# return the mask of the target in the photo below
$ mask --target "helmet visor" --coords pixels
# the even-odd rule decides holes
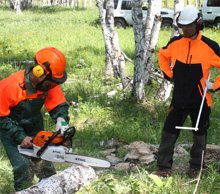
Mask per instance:
[[[51,76],[50,80],[54,82],[55,83],[60,84],[64,83],[67,79],[67,75],[66,71],[64,71],[63,76],[64,77],[58,78]]]

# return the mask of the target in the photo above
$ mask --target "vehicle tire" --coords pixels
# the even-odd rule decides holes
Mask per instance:
[[[173,23],[174,22],[170,19],[163,19],[162,22],[161,27],[164,28],[171,28]]]
[[[220,18],[216,18],[214,24],[216,27],[220,27]]]
[[[119,18],[115,18],[114,21],[114,26],[118,28],[126,28],[126,23],[123,19]]]

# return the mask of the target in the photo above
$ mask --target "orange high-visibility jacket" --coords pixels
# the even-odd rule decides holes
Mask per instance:
[[[25,70],[19,71],[4,79],[0,83],[0,135],[3,134],[9,138],[14,138],[20,143],[28,134],[32,134],[32,130],[37,130],[33,133],[36,134],[38,130],[44,130],[41,128],[37,129],[38,124],[40,128],[39,122],[43,122],[42,117],[40,112],[43,105],[45,105],[46,108],[55,122],[57,117],[62,116],[67,122],[69,121],[68,112],[68,106],[65,99],[64,95],[62,91],[58,85],[52,88],[45,92],[40,91],[36,91],[32,86],[29,79],[29,72],[32,68],[28,68]]]
[[[172,105],[181,108],[197,108],[200,106],[203,95],[203,92],[205,88],[205,80],[208,79],[208,75],[211,67],[214,66],[220,69],[220,49],[218,44],[204,36],[199,33],[196,40],[192,40],[188,38],[185,38],[181,35],[177,37],[172,38],[165,47],[161,48],[158,55],[159,65],[164,74],[165,78],[169,79],[172,78],[174,82],[174,85],[172,101]],[[211,95],[208,91],[206,95],[206,100],[203,106],[210,107],[212,104]],[[213,84],[213,89],[217,91],[220,87],[220,76],[218,76]],[[170,64],[170,59],[171,61],[171,67]]]

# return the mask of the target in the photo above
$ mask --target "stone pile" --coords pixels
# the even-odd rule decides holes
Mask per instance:
[[[110,162],[111,162],[112,167],[116,170],[135,170],[138,166],[143,167],[151,164],[156,161],[157,156],[158,152],[158,145],[153,145],[142,141],[138,141],[131,143],[130,144],[124,141],[120,141],[112,140],[107,142],[107,149],[103,151],[100,152],[105,155],[106,155],[106,159]],[[220,159],[220,146],[208,144],[207,146],[206,155],[205,159],[207,160],[214,159],[212,160]],[[177,145],[174,150],[174,157],[181,157],[189,155],[189,153],[183,147],[185,146]],[[187,146],[185,147],[189,147],[191,146]]]

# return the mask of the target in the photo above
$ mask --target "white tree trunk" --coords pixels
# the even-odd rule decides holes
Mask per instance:
[[[51,1],[50,0],[46,1],[48,2],[47,5],[50,6],[51,6]]]
[[[78,9],[79,5],[79,0],[75,0],[75,7],[77,7]]]
[[[146,54],[147,56],[145,60],[145,65],[144,76],[145,78],[144,83],[148,83],[150,79],[150,77],[152,73],[152,67],[153,67],[155,51],[159,35],[160,28],[161,24],[161,22],[159,22],[156,26],[155,24],[155,29],[153,29],[153,24],[154,26],[155,21],[160,21],[161,19],[160,15],[161,9],[162,0],[151,0],[150,9],[151,10],[150,13],[147,18],[147,27],[145,31],[145,36],[147,40],[145,44],[146,48],[145,51],[147,52]],[[149,16],[149,20],[148,18]]]
[[[83,8],[86,8],[87,4],[87,0],[83,0]]]
[[[161,83],[160,86],[160,87],[155,97],[155,100],[158,101],[162,102],[166,102],[170,96],[170,94],[172,90],[172,85],[169,81],[164,78]]]
[[[191,0],[187,0],[187,5],[190,5],[191,4]]]
[[[172,84],[168,81],[165,79],[163,79],[159,89],[155,97],[156,100],[159,101],[166,102],[168,99],[172,90]],[[184,0],[175,0],[174,3],[174,14],[173,25],[171,37],[178,36],[180,35],[181,29],[177,27],[176,18],[178,17],[184,6]]]
[[[35,2],[35,0],[31,0],[31,6],[33,9]]]
[[[16,11],[16,15],[18,15],[22,14],[20,2],[20,0],[15,0],[15,4],[14,8]]]
[[[99,9],[100,22],[102,29],[104,39],[105,43],[106,57],[105,74],[107,77],[111,77],[114,75],[115,78],[120,77],[119,69],[118,62],[119,64],[118,58],[120,54],[120,49],[119,45],[118,36],[116,32],[114,32],[114,4],[113,0],[107,0],[106,3],[106,10],[103,9],[103,0],[95,0],[97,1],[97,5]]]
[[[106,56],[105,61],[105,72],[106,76],[111,77],[113,76],[113,70],[110,57],[110,53],[109,55],[111,49],[111,45],[108,33],[108,30],[106,26],[105,16],[105,12],[103,8],[103,0],[95,0],[97,1],[97,5],[99,9],[99,18],[102,29],[103,36],[105,43]]]
[[[72,0],[71,3],[71,7],[73,8],[75,4],[74,5],[74,0]]]
[[[82,165],[75,165],[74,163],[74,165],[59,173],[45,179],[43,179],[38,183],[24,190],[14,193],[17,194],[69,194],[74,193],[78,191],[84,187],[90,184],[94,179],[96,175],[94,169],[90,167],[80,166]]]
[[[128,84],[128,81],[126,77],[125,68],[125,59],[123,55],[120,55],[119,58],[119,62],[120,76],[122,84],[123,89],[127,88]]]
[[[179,29],[176,22],[177,18],[182,10],[184,6],[184,0],[175,0],[174,3],[174,15],[173,24],[171,37],[178,36],[180,35],[181,31],[180,27]]]
[[[107,31],[108,32],[107,36],[109,36],[110,40],[110,48],[109,53],[113,70],[114,77],[116,78],[120,77],[119,66],[119,58],[118,60],[120,53],[121,55],[120,49],[118,37],[117,32],[114,31],[114,0],[107,0],[106,3],[106,14],[105,18]]]
[[[143,24],[142,4],[142,1],[138,0],[133,0],[132,3],[132,10],[133,28],[135,40],[135,55],[134,72],[133,89],[132,93],[135,97],[137,101],[141,100],[145,97],[144,84],[144,74],[145,54],[145,42]]]

